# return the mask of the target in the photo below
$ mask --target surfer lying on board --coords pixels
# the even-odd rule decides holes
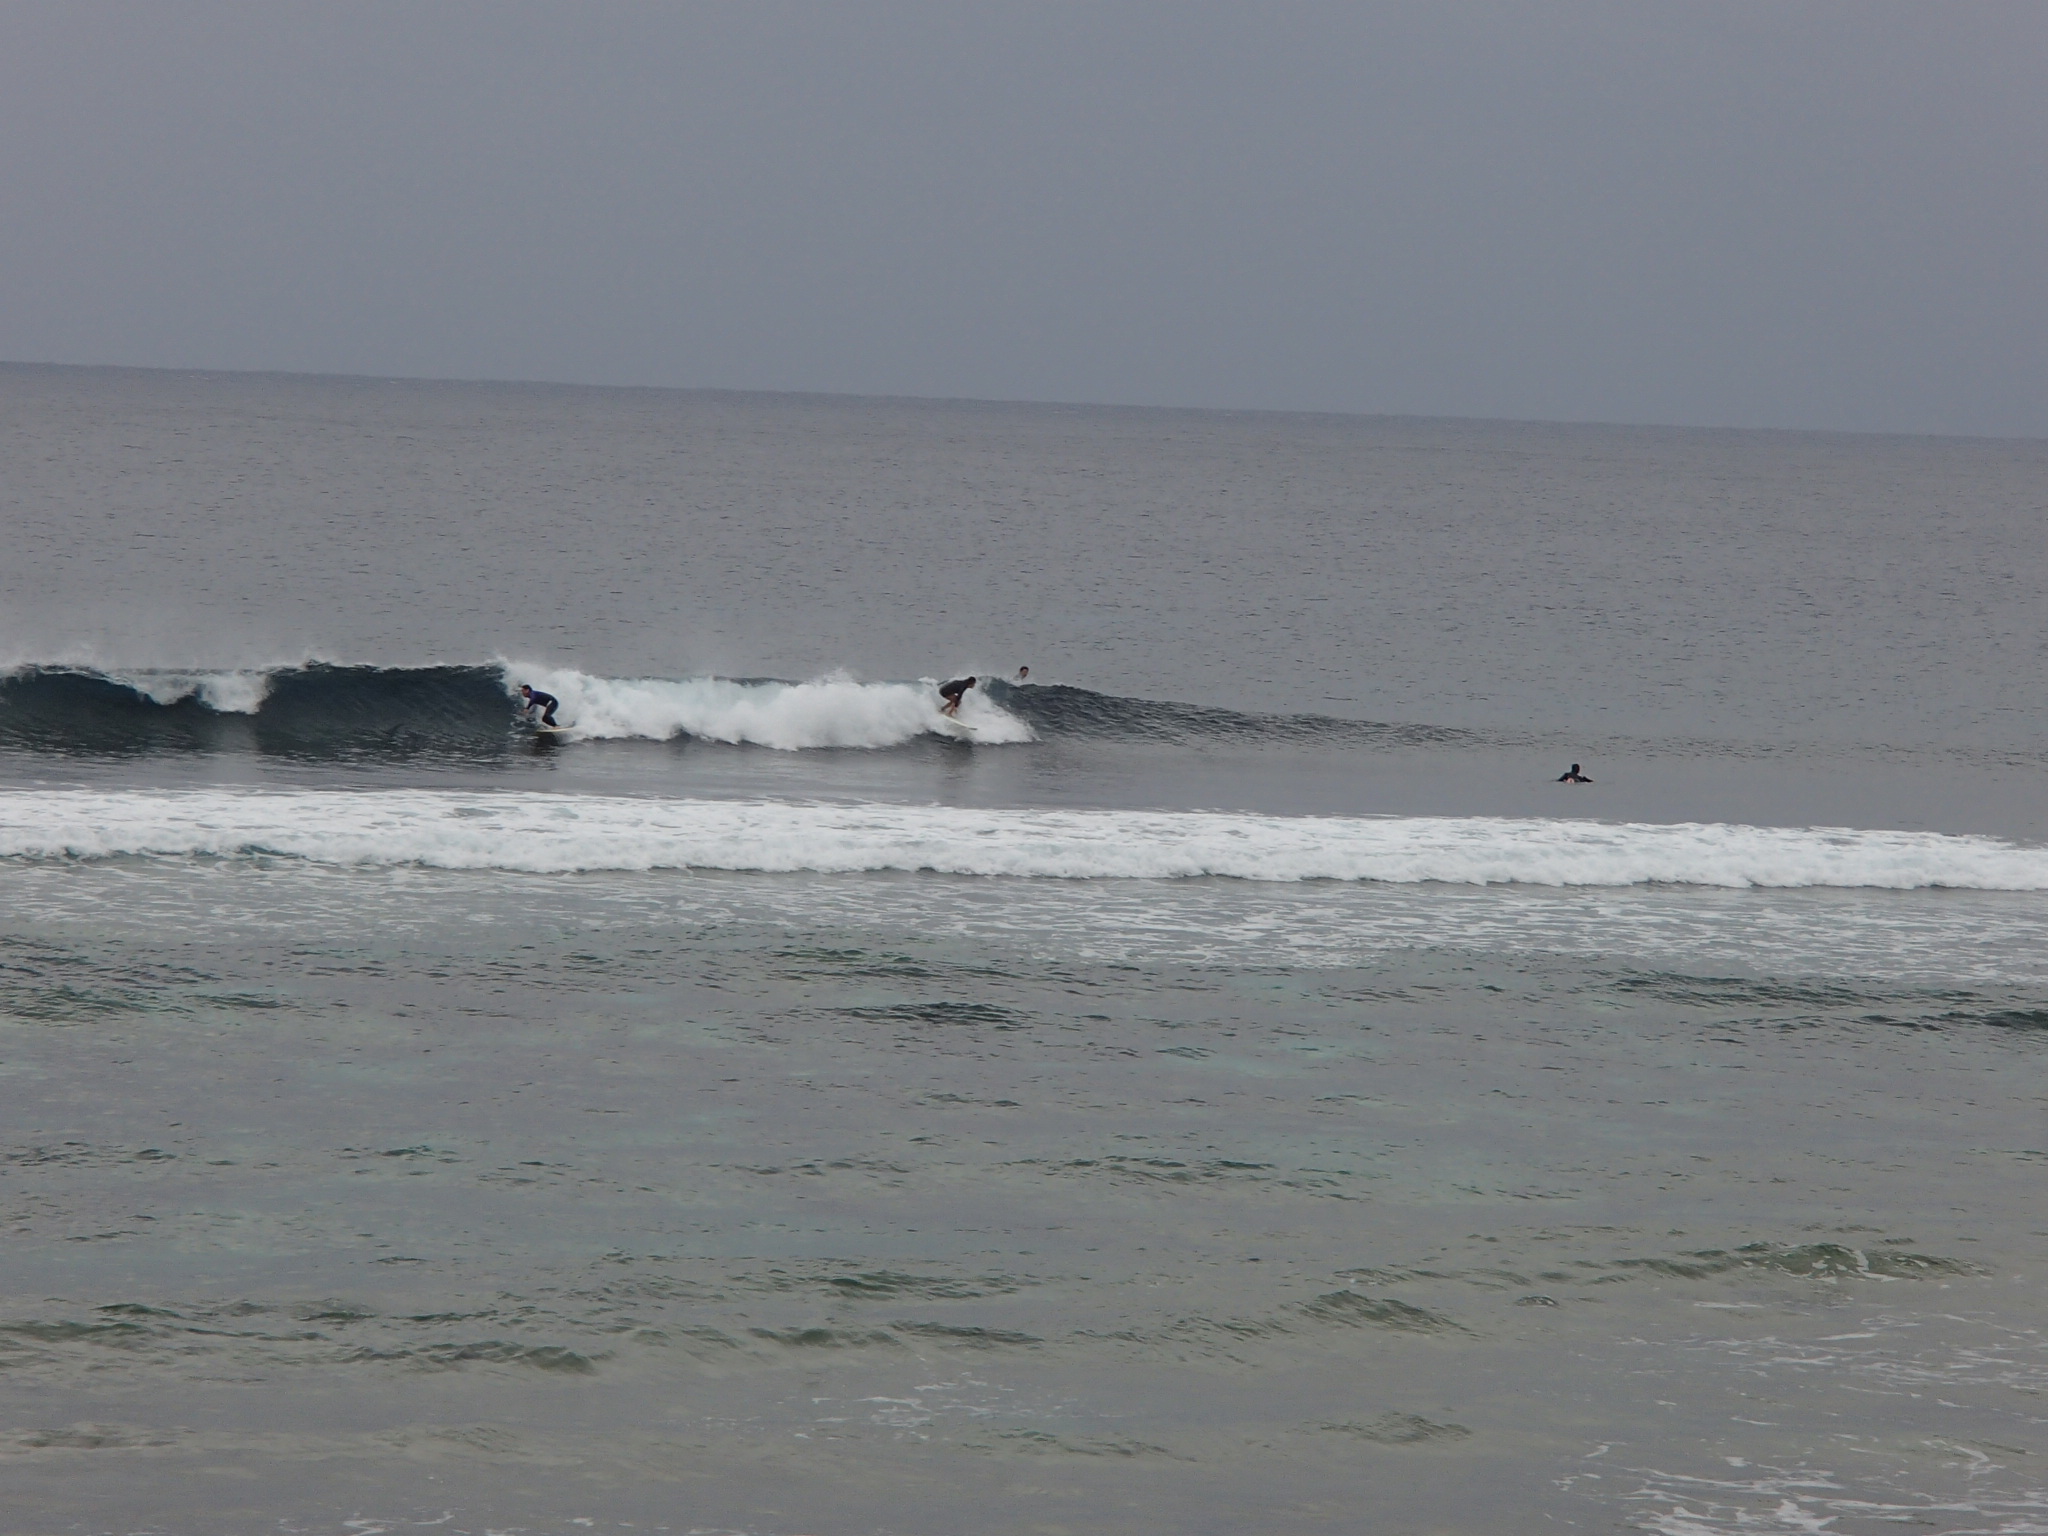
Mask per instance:
[[[541,711],[539,724],[551,728],[558,727],[554,713],[560,701],[553,695],[535,690],[528,685],[521,684],[519,690],[523,703],[523,708],[530,718],[533,711],[537,709]]]
[[[1571,784],[1590,784],[1594,782],[1581,774],[1581,764],[1573,763],[1567,773],[1560,776],[1556,782]]]
[[[939,691],[944,702],[940,708],[940,713],[950,717],[956,716],[965,692],[975,686],[978,680],[973,675],[965,678],[946,681],[939,686]]]

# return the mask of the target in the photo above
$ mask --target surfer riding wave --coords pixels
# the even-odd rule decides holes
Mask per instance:
[[[957,715],[966,691],[976,686],[978,679],[972,675],[964,678],[949,680],[940,684],[939,692],[944,702],[940,707],[940,713],[952,718]]]
[[[555,711],[560,701],[553,695],[533,689],[530,685],[522,684],[519,688],[525,714],[531,720],[535,710],[540,710],[539,725],[548,728],[558,728]]]

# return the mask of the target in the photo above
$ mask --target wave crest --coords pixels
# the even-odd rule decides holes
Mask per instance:
[[[266,669],[201,672],[151,671],[101,673],[108,682],[129,690],[156,705],[170,707],[191,699],[216,713],[254,715],[269,692],[272,673]]]

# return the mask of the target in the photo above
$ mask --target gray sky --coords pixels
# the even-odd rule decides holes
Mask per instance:
[[[1569,0],[1471,4],[1029,3],[610,4],[0,1],[0,359],[1510,417],[2048,435],[2048,3]]]

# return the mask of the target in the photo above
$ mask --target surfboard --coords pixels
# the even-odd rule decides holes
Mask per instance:
[[[953,717],[940,716],[937,729],[943,734],[955,735],[957,739],[970,739],[976,731],[974,727]]]
[[[556,735],[565,734],[569,728],[561,725],[551,726],[535,723],[531,727],[537,734],[548,735]]]

